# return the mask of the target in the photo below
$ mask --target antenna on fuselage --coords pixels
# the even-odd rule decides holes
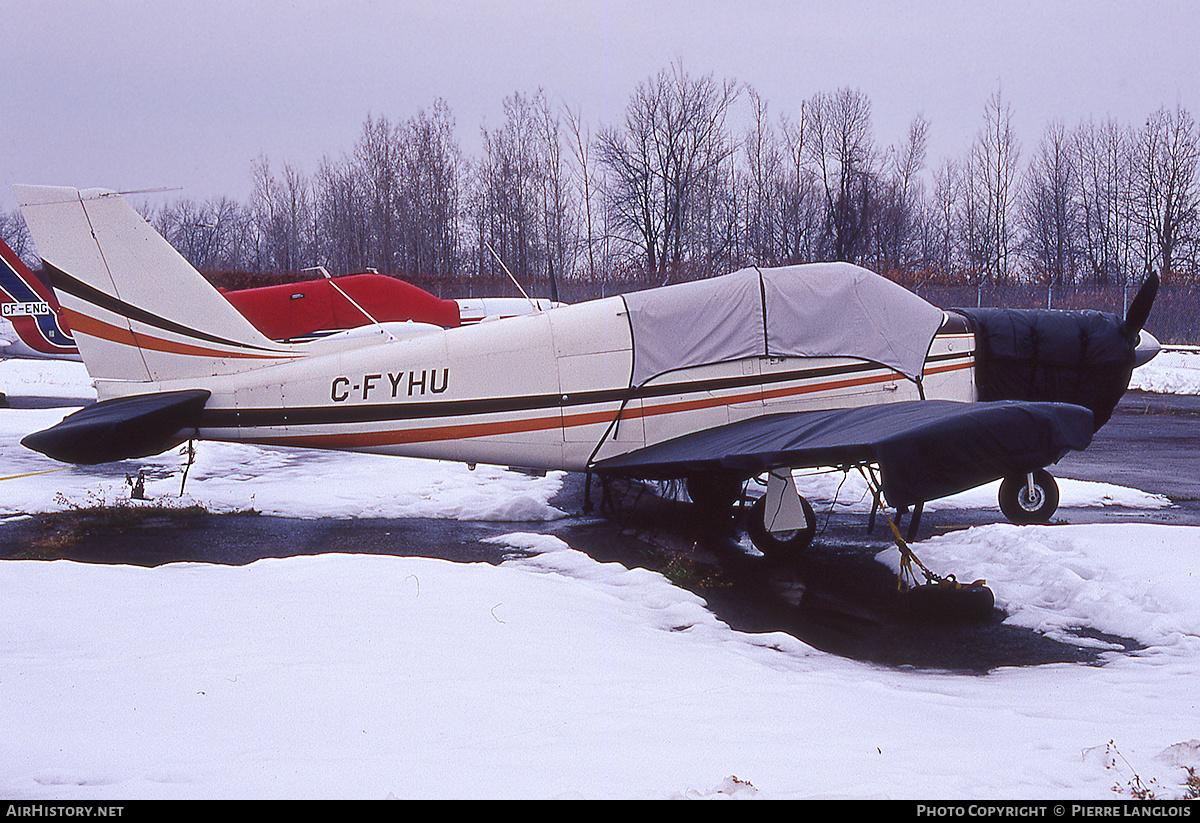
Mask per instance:
[[[485,245],[522,294],[531,304],[535,311],[541,311],[540,306],[532,299],[531,299],[494,249],[491,244],[484,240]]]
[[[340,287],[332,276],[324,266],[319,265],[301,269],[301,272],[316,271],[320,273],[329,283],[336,290],[374,325],[378,326],[390,339],[395,340],[395,337],[386,328]]]

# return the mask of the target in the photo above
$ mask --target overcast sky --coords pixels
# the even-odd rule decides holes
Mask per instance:
[[[577,106],[592,129],[617,120],[637,86],[678,58],[689,73],[749,83],[768,101],[772,115],[793,114],[815,93],[850,86],[871,99],[877,143],[899,142],[919,111],[930,123],[930,165],[964,154],[980,128],[987,99],[999,89],[1012,108],[1025,159],[1032,154],[1048,121],[1060,119],[1070,128],[1088,117],[1137,125],[1160,106],[1182,106],[1200,118],[1200,3],[1168,0],[998,2],[829,0],[543,1],[323,2],[41,0],[10,8],[0,29],[0,75],[4,80],[0,115],[0,208],[13,209],[13,182],[131,190],[173,188],[171,197],[248,199],[253,161],[263,155],[276,167],[290,162],[311,175],[324,155],[336,158],[353,148],[367,114],[403,121],[443,97],[456,118],[458,139],[468,155],[477,155],[479,128],[501,126],[503,99],[544,89],[551,100]]]

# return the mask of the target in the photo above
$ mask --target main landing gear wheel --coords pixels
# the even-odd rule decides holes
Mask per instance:
[[[999,492],[999,504],[1002,511],[1012,523],[1022,524],[1047,523],[1057,509],[1059,502],[1059,491],[1056,481],[1046,470],[1037,470],[1028,475],[1023,475],[1006,478],[1002,481]]]
[[[784,531],[769,531],[766,525],[766,496],[759,498],[749,509],[747,524],[747,532],[753,545],[768,558],[776,558],[793,555],[803,551],[811,543],[816,531],[816,520],[815,513],[810,503],[803,497],[799,497],[806,523],[803,528]]]

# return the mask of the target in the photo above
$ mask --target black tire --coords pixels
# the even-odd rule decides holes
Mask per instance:
[[[999,492],[999,504],[1002,511],[1011,522],[1018,524],[1048,523],[1058,507],[1060,497],[1058,486],[1054,478],[1044,470],[1033,471],[1033,492],[1031,496],[1027,479],[1024,475],[1006,478],[1002,481]]]
[[[767,557],[776,558],[798,554],[808,547],[816,532],[816,516],[811,504],[803,497],[799,498],[803,509],[807,525],[802,529],[780,532],[769,532],[765,526],[766,500],[765,495],[754,502],[748,514],[747,532],[753,545]]]

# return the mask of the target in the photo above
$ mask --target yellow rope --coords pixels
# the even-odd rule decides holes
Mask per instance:
[[[16,479],[50,473],[56,472],[70,467],[68,466],[64,466],[53,469],[45,470],[23,474],[16,475],[5,477],[0,477],[0,481]]]
[[[903,589],[906,585],[906,578],[910,579],[913,584],[918,584],[916,575],[912,569],[912,563],[916,563],[926,575],[927,580],[940,580],[937,575],[933,574],[912,552],[904,539],[895,523],[889,515],[885,506],[881,504],[882,496],[882,490],[876,488],[864,467],[860,465],[858,469],[863,476],[868,488],[874,496],[879,508],[890,528],[901,554],[901,569],[898,579],[898,588]]]

